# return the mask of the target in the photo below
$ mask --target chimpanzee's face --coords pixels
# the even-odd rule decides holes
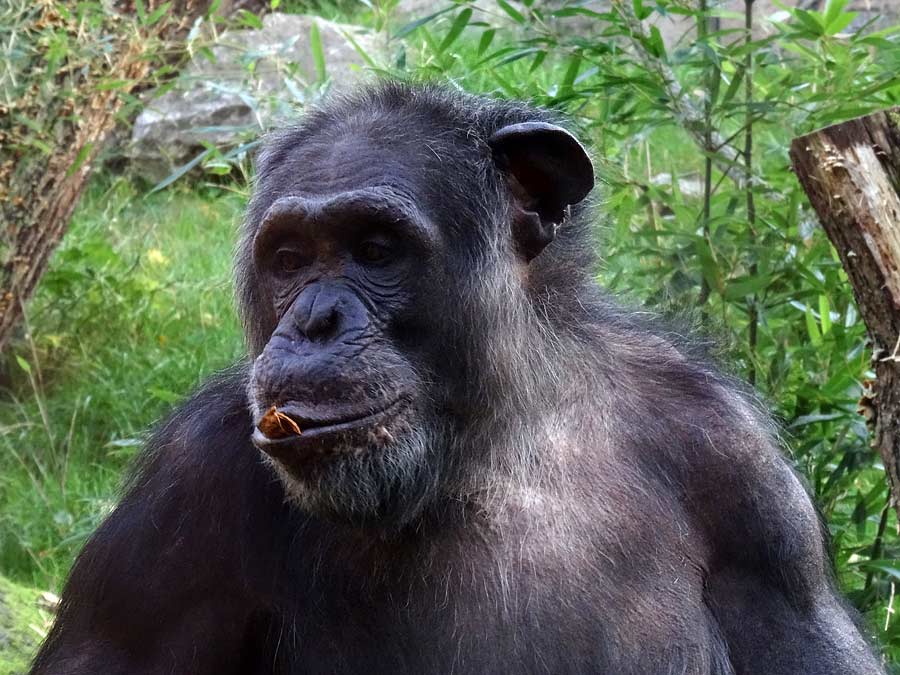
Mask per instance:
[[[442,250],[441,234],[419,206],[416,165],[396,151],[355,135],[333,144],[311,144],[293,149],[293,161],[309,168],[301,176],[277,178],[280,186],[260,223],[252,244],[256,273],[271,302],[277,324],[266,347],[255,361],[249,394],[255,419],[254,443],[273,461],[291,496],[305,508],[355,520],[389,519],[426,495],[438,470],[432,431],[439,425],[425,378],[429,377],[430,316],[427,299],[439,285],[440,266],[433,263]]]
[[[350,107],[341,117],[318,118],[298,132],[274,139],[262,163],[239,254],[238,277],[245,323],[256,358],[248,393],[256,427],[252,438],[276,468],[290,496],[305,509],[351,521],[401,525],[415,516],[445,485],[457,490],[483,468],[473,457],[487,454],[492,443],[477,440],[479,426],[497,418],[510,379],[493,377],[507,364],[498,362],[512,345],[513,317],[529,315],[529,301],[518,286],[529,277],[522,271],[552,241],[571,204],[581,202],[593,185],[593,169],[584,149],[570,133],[548,122],[506,116],[482,120],[476,112],[453,120],[427,106],[412,112],[417,101],[401,97],[376,108]],[[464,438],[477,447],[460,450]]]

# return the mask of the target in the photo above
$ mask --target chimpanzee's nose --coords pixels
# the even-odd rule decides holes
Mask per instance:
[[[296,313],[295,318],[297,327],[306,339],[316,342],[326,342],[334,337],[338,330],[340,319],[339,305],[341,301],[340,296],[331,289],[325,286],[305,289],[298,299],[295,308]]]

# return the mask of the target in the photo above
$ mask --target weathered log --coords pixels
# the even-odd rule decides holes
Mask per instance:
[[[890,483],[892,500],[895,506],[900,505],[900,312],[900,107],[829,127],[795,139],[790,147],[793,167],[846,271],[872,343],[872,356],[876,379],[869,386],[861,406],[874,429],[874,443],[881,455]]]
[[[8,31],[9,44],[0,44],[0,52],[21,54],[9,65],[10,76],[0,78],[0,351],[5,346],[22,316],[24,303],[31,297],[53,251],[61,240],[105,137],[114,127],[128,93],[152,79],[155,69],[179,50],[168,52],[163,48],[186,34],[196,17],[206,12],[211,0],[180,0],[165,7],[163,0],[144,0],[142,18],[131,0],[106,5],[87,15],[62,3],[35,3],[19,0],[11,6],[7,16],[15,29]],[[162,16],[153,14],[158,7]]]

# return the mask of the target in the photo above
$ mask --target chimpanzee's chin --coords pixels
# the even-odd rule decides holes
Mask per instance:
[[[404,420],[388,425],[378,425],[365,429],[365,433],[311,434],[309,438],[300,437],[283,444],[263,444],[259,447],[269,459],[281,481],[288,499],[300,509],[311,514],[356,525],[384,527],[390,529],[401,527],[416,517],[435,494],[440,470],[431,464],[434,460],[426,439]]]

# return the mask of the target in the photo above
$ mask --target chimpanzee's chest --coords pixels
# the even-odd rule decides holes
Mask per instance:
[[[265,672],[296,673],[598,673],[648,675],[656,673],[715,674],[715,663],[726,663],[725,652],[703,601],[703,581],[700,567],[690,554],[688,541],[677,543],[664,533],[652,542],[588,533],[581,537],[554,531],[518,536],[511,530],[500,539],[471,542],[466,558],[457,551],[444,551],[457,565],[434,561],[401,584],[387,584],[371,589],[321,573],[301,607],[274,620],[267,631]]]

